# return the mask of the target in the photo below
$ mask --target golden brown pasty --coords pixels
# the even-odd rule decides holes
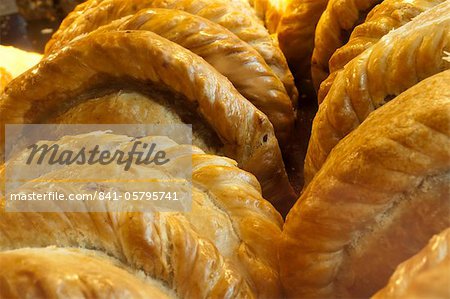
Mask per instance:
[[[326,79],[329,73],[329,59],[335,51],[347,42],[354,28],[363,22],[366,17],[368,12],[377,4],[383,0],[367,0],[363,1],[345,0],[330,0],[317,25],[315,35],[314,50],[312,55],[311,68],[311,72],[314,86],[317,91],[321,82]]]
[[[27,248],[0,252],[0,279],[1,283],[0,298],[4,299],[23,298],[48,299],[61,298],[140,298],[145,299],[150,298],[173,299],[177,298],[176,294],[161,283],[136,271],[128,269],[121,263],[97,251],[84,250],[73,248],[61,248],[50,247],[46,248]]]
[[[294,125],[294,109],[282,83],[265,62],[258,52],[223,27],[205,19],[179,10],[159,9],[148,9],[137,13],[133,16],[126,17],[103,27],[101,31],[124,30],[146,30],[151,31],[182,46],[203,58],[217,70],[229,79],[240,93],[251,102],[268,117],[274,127],[277,139],[284,144],[288,139]]]
[[[318,102],[321,103],[327,94],[334,80],[337,71],[341,70],[346,64],[365,50],[375,44],[381,38],[392,30],[402,26],[410,21],[415,17],[428,9],[445,1],[446,0],[400,0],[386,0],[371,10],[364,23],[356,27],[351,34],[349,41],[343,46],[335,51],[329,60],[329,64],[330,76],[321,83],[318,95]]]
[[[285,5],[285,10],[282,14],[281,19],[277,27],[277,34],[280,47],[286,57],[287,60],[297,81],[309,80],[311,73],[311,57],[314,47],[314,36],[317,23],[327,5],[328,0],[290,0],[281,2],[287,2]]]
[[[179,165],[185,165],[186,158],[192,161],[192,207],[190,212],[157,212],[147,213],[111,211],[100,213],[62,212],[58,213],[22,212],[4,212],[5,200],[0,200],[0,250],[53,246],[95,249],[117,259],[132,270],[141,270],[149,277],[169,287],[181,298],[279,298],[281,294],[276,249],[281,233],[282,218],[272,205],[262,198],[259,184],[254,176],[236,167],[236,162],[228,158],[205,154],[200,149],[193,147],[189,151],[186,145],[179,145],[166,137],[149,137],[140,138],[139,141],[158,144],[158,148],[171,153],[170,162],[160,167],[133,164],[130,172],[133,176],[127,176],[128,181],[134,178],[160,178],[168,180],[179,177]],[[50,191],[66,194],[86,194],[95,190],[124,192],[129,190],[129,183],[120,181],[93,183],[89,180],[94,176],[100,178],[110,177],[117,178],[123,171],[123,167],[115,164],[98,166],[94,174],[92,167],[81,165],[62,166],[54,169],[39,168],[41,172],[34,171],[28,181],[15,187],[14,194],[20,192],[45,194]],[[94,132],[87,134],[63,137],[57,144],[63,149],[67,144],[72,151],[94,142],[112,150],[130,148],[136,139],[125,136]],[[28,155],[20,155],[6,163],[10,166],[18,167],[27,161]],[[109,206],[107,201],[86,202],[81,200],[78,204],[90,212],[93,204]],[[146,180],[136,183],[134,189],[148,190]],[[62,178],[69,182],[75,179],[84,178],[71,183],[59,184],[52,183]],[[45,205],[57,205],[55,201],[47,201]]]
[[[327,96],[320,106],[313,123],[311,136],[305,160],[305,181],[308,182],[320,168],[335,145],[348,134],[362,123],[370,113],[418,82],[436,73],[449,68],[450,63],[443,59],[445,52],[450,50],[450,1],[440,4],[421,14],[412,21],[386,35],[382,39],[348,63],[344,69],[338,73],[331,89]]]
[[[367,298],[385,285],[398,264],[419,251],[433,235],[440,232],[450,226],[450,210],[449,199],[450,169],[450,70],[447,70],[422,81],[370,115],[359,127],[340,142],[333,150],[325,163],[289,213],[284,227],[279,256],[282,282],[289,296],[299,298]]]
[[[450,228],[446,230],[435,236],[430,240],[426,247],[417,254],[411,258],[399,265],[389,281],[388,285],[374,295],[372,299],[386,299],[393,298],[398,299],[443,298],[450,298],[450,289],[449,285],[450,277]]]
[[[42,57],[43,56],[37,53],[24,51],[20,49],[10,46],[4,46],[0,45],[0,55],[1,59],[0,64],[0,94],[5,87],[11,80],[30,68],[39,62]]]
[[[223,153],[236,159],[241,167],[255,174],[263,186],[265,196],[275,201],[294,196],[289,184],[278,144],[269,120],[237,91],[228,80],[197,55],[153,33],[145,31],[118,31],[114,32],[96,32],[75,41],[60,51],[52,54],[31,70],[9,84],[0,100],[0,114],[2,124],[13,123],[166,123],[193,123],[194,137],[198,145],[211,152]],[[2,132],[2,144],[5,139]]]
[[[249,44],[259,52],[266,62],[283,83],[287,92],[295,104],[297,100],[298,93],[294,84],[293,77],[289,69],[285,58],[280,49],[255,14],[251,15],[249,10],[243,10],[241,6],[235,3],[241,0],[231,2],[224,0],[144,0],[123,1],[119,0],[90,0],[80,8],[78,8],[63,21],[59,29],[45,47],[47,55],[52,51],[60,48],[68,42],[78,36],[91,31],[116,19],[129,15],[146,8],[165,8],[182,10],[205,18],[222,26],[229,30],[242,40]]]

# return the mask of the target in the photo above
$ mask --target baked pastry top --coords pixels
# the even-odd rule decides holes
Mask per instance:
[[[134,0],[130,1],[112,0],[91,0],[80,6],[66,18],[46,46],[46,54],[60,48],[78,36],[94,30],[119,18],[133,14],[142,9],[151,8],[165,8],[185,11],[207,19],[224,27],[249,44],[261,55],[269,66],[283,83],[289,96],[295,104],[299,96],[285,58],[277,44],[267,31],[264,26],[248,5],[247,9],[243,8],[243,1],[209,0]]]
[[[274,127],[277,138],[280,142],[286,143],[294,126],[294,109],[289,97],[282,83],[262,58],[257,51],[223,27],[206,19],[179,10],[159,9],[147,9],[139,12],[134,15],[120,19],[102,27],[100,31],[127,30],[144,30],[153,32],[167,39],[180,45],[203,58],[218,71],[229,79],[236,89],[268,117]]]
[[[420,250],[432,236],[450,226],[450,211],[448,187],[450,183],[450,81],[450,69],[422,81],[374,112],[354,131],[342,140],[333,150],[321,169],[305,190],[286,218],[279,255],[282,282],[289,296],[302,298],[367,298],[384,286],[397,265]]]
[[[0,184],[0,298],[24,297],[43,298],[91,297],[152,298],[369,298],[422,298],[426,296],[450,296],[448,287],[450,207],[449,200],[450,168],[450,58],[450,2],[442,0],[363,0],[88,0],[69,15],[48,44],[45,58],[25,73],[13,79],[41,59],[26,61],[16,54],[23,66],[6,57],[7,67],[0,62],[0,159],[5,146],[5,123],[104,124],[193,124],[193,145],[178,144],[166,137],[142,135],[139,140],[157,143],[176,157],[163,167],[134,166],[132,173],[142,191],[149,185],[142,178],[170,180],[189,170],[184,163],[192,163],[192,174],[183,179],[192,191],[192,209],[188,212],[127,212],[127,203],[119,203],[120,213],[106,202],[80,203],[81,212],[8,212],[4,184]],[[312,78],[317,85],[331,73],[319,89],[319,102],[324,99],[314,123],[305,165],[306,183],[304,191],[285,222],[266,198],[283,210],[295,196],[287,176],[279,144],[287,151],[297,146],[287,144],[294,125],[297,91],[282,48],[300,84]],[[120,176],[123,168],[111,164],[93,169],[79,165],[31,168],[27,174],[31,181],[16,182],[14,192],[51,192],[84,194],[95,191],[129,191],[128,181],[94,182],[79,180],[69,183],[51,184],[63,175],[72,179]],[[63,137],[57,144],[72,149],[100,143],[110,149],[130,149],[135,139],[128,136],[99,133]],[[0,167],[0,182],[5,179],[6,166],[25,164],[25,152],[15,155]],[[432,236],[440,232],[420,254],[414,256]],[[97,213],[97,207],[105,207],[109,212]]]
[[[374,299],[383,298],[406,298],[416,299],[423,298],[446,298],[450,297],[450,289],[448,283],[450,280],[450,227],[439,234],[434,236],[422,250],[411,258],[399,265],[386,286],[372,297]]]
[[[383,0],[367,0],[363,1],[345,0],[330,0],[317,25],[315,33],[314,51],[312,55],[311,68],[312,80],[317,91],[321,82],[326,79],[329,73],[328,63],[330,58],[334,52],[348,41],[350,35],[355,27],[363,22],[368,12],[376,5]]]
[[[318,102],[321,103],[329,91],[336,75],[338,71],[342,69],[345,65],[368,48],[375,44],[381,38],[392,30],[404,25],[410,21],[415,17],[428,9],[445,1],[446,0],[385,0],[370,11],[364,23],[355,27],[351,34],[348,42],[343,46],[335,51],[329,59],[328,65],[330,73],[329,77],[321,83],[318,95]]]
[[[430,76],[446,69],[450,68],[450,63],[444,59],[446,52],[450,51],[450,2],[447,1],[426,11],[415,18],[410,22],[386,35],[375,44],[349,62],[343,70],[338,73],[328,94],[320,106],[313,122],[311,135],[305,160],[305,180],[307,184],[321,167],[336,144],[363,122],[370,113],[413,85]]]
[[[256,175],[262,184],[265,196],[271,200],[276,201],[294,196],[286,174],[278,143],[269,120],[237,91],[228,80],[202,59],[188,50],[153,33],[145,31],[117,31],[113,32],[94,32],[73,42],[62,50],[48,56],[36,66],[12,82],[1,96],[0,105],[1,124],[12,123],[52,123],[56,118],[62,123],[77,123],[81,120],[85,123],[117,123],[121,118],[128,123],[134,120],[138,123],[162,123],[166,120],[177,122],[179,118],[184,122],[193,124],[193,129],[204,142],[196,145],[206,144],[211,148],[237,160],[240,166]],[[94,106],[99,105],[100,97],[104,102],[105,110],[97,110],[93,113],[90,100],[97,101]],[[135,100],[127,102],[124,98],[116,100],[115,93],[123,93],[126,98],[131,93]],[[151,115],[152,107],[159,112]],[[164,115],[163,111],[170,112],[170,115]],[[2,132],[2,144],[5,139]],[[74,110],[78,115],[74,117]],[[67,118],[62,116],[67,113]]]
[[[190,212],[154,212],[150,213],[126,212],[126,202],[118,203],[124,208],[119,211],[115,209],[103,213],[65,212],[56,213],[22,212],[9,213],[4,211],[5,200],[0,200],[0,249],[4,251],[28,247],[37,248],[49,246],[90,249],[106,254],[118,260],[131,271],[143,271],[145,275],[172,290],[181,298],[204,298],[208,296],[218,298],[280,298],[281,292],[277,263],[276,249],[281,233],[282,217],[270,204],[262,198],[260,185],[254,176],[236,167],[236,162],[228,158],[205,154],[200,148],[177,144],[166,137],[150,137],[140,137],[139,141],[158,144],[158,149],[171,153],[170,162],[158,167],[151,165],[132,165],[127,180],[91,182],[89,178],[115,178],[123,173],[123,167],[115,164],[98,166],[72,165],[59,166],[52,168],[42,167],[30,170],[28,182],[21,182],[13,188],[13,192],[36,192],[42,194],[49,192],[86,194],[95,190],[129,191],[129,182],[134,178],[150,178],[161,179],[180,178],[180,165],[185,165],[187,160],[192,161],[192,175],[184,178],[192,183],[192,207]],[[109,149],[130,149],[136,139],[126,136],[95,132],[87,134],[64,137],[56,142],[61,148],[80,149],[94,143]],[[109,207],[108,201],[80,202],[77,210],[92,211],[93,205]],[[28,154],[19,154],[7,161],[8,165],[17,167],[27,162]],[[123,290],[135,291],[141,282],[122,281]],[[135,189],[146,190],[146,181],[138,182]],[[84,274],[84,266],[67,270]],[[106,277],[116,275],[117,269],[108,274],[101,269]],[[52,183],[61,178],[68,183]],[[46,205],[58,205],[58,202],[47,202]],[[129,275],[122,274],[129,280]]]

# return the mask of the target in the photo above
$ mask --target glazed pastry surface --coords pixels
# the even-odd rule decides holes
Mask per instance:
[[[315,35],[314,50],[312,55],[311,72],[314,85],[316,90],[318,90],[321,82],[326,79],[329,74],[329,60],[334,52],[348,41],[350,35],[355,27],[364,21],[368,12],[376,5],[383,0],[366,0],[362,1],[348,0],[330,0],[317,25]]]
[[[129,191],[129,182],[133,177],[163,179],[180,178],[181,167],[187,159],[192,160],[192,207],[190,212],[156,212],[149,213],[125,212],[128,202],[116,203],[121,210],[113,209],[109,201],[78,202],[78,207],[90,211],[99,206],[109,207],[108,212],[100,213],[78,212],[45,213],[37,212],[21,212],[9,213],[4,211],[5,200],[0,200],[0,250],[6,250],[52,246],[94,249],[118,260],[133,271],[141,270],[149,277],[165,285],[182,298],[202,298],[210,296],[224,298],[277,298],[282,296],[277,267],[276,245],[281,234],[282,218],[270,204],[262,198],[260,185],[254,176],[236,167],[236,162],[228,158],[205,154],[201,149],[184,145],[179,145],[166,137],[142,137],[139,141],[158,144],[158,148],[170,154],[170,162],[160,166],[132,165],[127,181],[117,180],[92,183],[88,180],[93,177],[100,178],[119,177],[124,168],[115,164],[88,167],[81,165],[59,166],[51,169],[44,167],[32,171],[29,175],[31,180],[14,186],[14,192],[37,192],[41,194],[50,191],[64,193],[85,194],[99,190]],[[56,143],[62,148],[79,149],[97,143],[111,150],[120,149],[128,151],[136,140],[130,137],[105,133],[90,133],[82,135],[64,137]],[[7,162],[10,167],[23,165],[28,157],[27,153],[22,153]],[[137,182],[135,188],[145,190],[147,182]],[[67,179],[67,183],[53,184],[59,178]],[[49,206],[58,202],[47,202]],[[87,179],[71,181],[77,178]]]
[[[207,19],[224,27],[249,44],[262,56],[268,65],[283,83],[292,101],[296,103],[298,95],[293,79],[285,58],[274,39],[269,34],[261,22],[251,8],[243,9],[241,5],[236,5],[242,1],[213,0],[147,0],[143,1],[139,0],[126,1],[116,0],[91,0],[79,7],[66,18],[46,46],[47,55],[63,46],[78,36],[90,32],[119,18],[133,14],[142,9],[151,8],[165,8],[185,11]]]
[[[286,11],[286,9],[290,2],[293,2],[290,0],[249,0],[249,2],[254,9],[259,18],[263,20],[265,24],[265,26],[271,34],[276,34],[279,23]]]
[[[439,234],[434,236],[422,250],[411,258],[399,265],[386,286],[372,297],[373,299],[382,298],[418,298],[448,298],[450,295],[450,289],[448,283],[450,280],[450,229],[447,229]]]
[[[292,70],[297,81],[302,80],[309,80],[311,75],[311,57],[314,47],[314,38],[316,26],[322,14],[326,8],[328,0],[290,0],[287,5],[277,28],[277,34],[280,46]]]
[[[165,38],[182,46],[203,58],[218,71],[229,79],[240,93],[266,115],[274,126],[278,141],[284,142],[288,139],[294,124],[294,109],[282,83],[265,62],[258,52],[223,27],[200,17],[182,11],[165,9],[148,9],[116,21],[103,27],[98,31],[129,30],[144,30],[153,32]]]
[[[0,292],[0,297],[5,299],[22,298],[50,299],[57,298],[158,298],[178,298],[175,294],[161,283],[145,276],[137,271],[132,272],[126,269],[124,265],[100,252],[70,248],[63,248],[50,247],[46,248],[27,248],[0,252],[0,278],[2,285]]]
[[[325,298],[367,298],[385,285],[397,265],[419,251],[431,237],[450,226],[450,207],[448,203],[450,178],[450,79],[450,69],[422,81],[370,115],[358,128],[342,140],[333,150],[325,163],[289,213],[285,222],[280,252],[280,266],[283,285],[291,297]]]
[[[49,56],[34,68],[12,82],[1,96],[0,111],[2,123],[51,123],[55,118],[64,123],[60,116],[67,112],[72,115],[71,110],[91,99],[96,99],[119,92],[136,92],[147,96],[148,100],[143,106],[121,105],[111,100],[115,96],[108,96],[108,110],[104,110],[105,117],[91,116],[91,110],[78,109],[79,116],[70,119],[82,118],[85,123],[98,123],[102,118],[105,123],[115,123],[115,115],[135,114],[139,108],[145,116],[148,104],[162,105],[180,116],[183,121],[190,124],[200,123],[199,131],[206,131],[204,136],[214,136],[213,140],[204,140],[203,144],[210,144],[216,148],[219,142],[220,151],[237,160],[240,166],[256,175],[262,184],[265,196],[274,201],[290,198],[294,195],[288,180],[278,143],[269,120],[237,91],[230,82],[202,59],[188,50],[153,33],[145,31],[96,32],[78,39],[62,50]],[[167,117],[159,113],[164,119],[152,119],[151,123],[161,123]],[[149,120],[136,118],[139,124]],[[126,110],[120,111],[123,106]]]
[[[318,94],[318,102],[321,103],[329,91],[338,71],[342,69],[347,63],[380,40],[385,35],[391,31],[404,25],[423,12],[445,1],[446,0],[416,0],[412,1],[408,0],[401,1],[395,0],[386,0],[371,10],[367,16],[366,20],[360,25],[355,27],[351,34],[349,41],[343,46],[335,51],[329,59],[329,68],[330,74],[327,79],[322,82]]]
[[[412,21],[386,35],[375,44],[348,63],[342,71],[338,73],[330,91],[320,106],[313,122],[311,135],[305,160],[305,178],[306,184],[310,181],[321,167],[336,144],[363,122],[369,114],[402,92],[424,79],[437,73],[450,68],[450,63],[444,59],[446,55],[450,50],[450,2],[447,1],[422,13]]]

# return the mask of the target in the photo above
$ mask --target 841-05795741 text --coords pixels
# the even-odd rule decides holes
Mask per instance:
[[[91,193],[71,193],[69,194],[57,192],[48,192],[44,193],[32,192],[28,193],[22,192],[9,194],[9,200],[14,201],[91,201],[95,200],[104,201],[118,201],[122,200],[129,201],[177,201],[179,200],[177,192],[147,191],[131,191],[127,192],[111,191],[96,191]]]

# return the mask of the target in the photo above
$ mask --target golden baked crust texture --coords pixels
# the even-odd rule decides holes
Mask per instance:
[[[237,160],[240,166],[256,175],[262,184],[265,195],[273,201],[282,200],[293,196],[293,191],[289,183],[273,128],[268,118],[236,91],[229,81],[198,56],[183,48],[153,33],[144,31],[118,32],[95,32],[70,44],[62,50],[49,56],[35,67],[10,84],[1,96],[0,111],[2,123],[41,123],[53,119],[66,110],[82,102],[114,89],[114,82],[130,81],[141,86],[137,90],[156,87],[166,90],[170,99],[176,101],[178,106],[192,107],[197,119],[203,119],[218,136],[223,145],[223,152]],[[114,114],[110,114],[108,118],[114,120]],[[4,132],[2,131],[2,143],[4,142]]]
[[[365,298],[373,294],[385,284],[397,265],[420,250],[433,235],[450,226],[450,207],[448,203],[450,178],[450,70],[422,81],[370,115],[357,129],[346,137],[335,147],[324,165],[288,214],[283,230],[279,256],[282,282],[289,296],[302,298]]]
[[[0,278],[1,282],[0,298],[4,299],[21,298],[49,299],[60,298],[155,298],[167,299],[178,297],[161,284],[153,283],[143,275],[136,273],[131,273],[123,268],[124,266],[103,254],[93,251],[82,250],[73,248],[60,248],[50,247],[48,248],[29,248],[0,252]]]
[[[239,1],[243,1],[247,3],[253,8],[254,12],[263,23],[265,22],[265,13],[267,8],[268,2],[267,0],[237,0]]]
[[[137,178],[147,177],[168,179],[179,177],[179,165],[183,165],[186,159],[192,160],[192,208],[190,212],[157,212],[147,213],[129,212],[77,213],[63,212],[59,213],[21,212],[9,213],[4,211],[5,200],[0,200],[0,250],[9,250],[27,247],[41,247],[52,246],[94,249],[117,259],[132,270],[141,270],[148,276],[164,284],[175,291],[182,298],[280,298],[281,288],[278,274],[276,249],[281,233],[282,218],[270,204],[262,198],[259,184],[254,176],[236,167],[236,162],[228,158],[204,154],[200,149],[177,144],[166,137],[143,137],[140,141],[158,144],[158,149],[171,153],[170,162],[161,167],[133,165],[132,174]],[[69,181],[75,178],[88,178],[93,176],[92,167],[69,165],[54,169],[40,168],[40,172],[32,173],[30,180],[34,177],[39,178],[39,182],[29,181],[16,187],[13,192],[50,192],[85,194],[94,187],[92,183],[80,181],[61,185],[51,183],[56,179],[63,177]],[[94,142],[110,149],[131,148],[135,139],[125,136],[97,133],[65,137],[56,143],[63,148],[68,145],[71,150],[84,147]],[[96,175],[100,178],[119,175],[123,171],[121,166],[111,164],[98,167]],[[103,190],[128,190],[129,183],[120,181],[109,183],[103,182],[97,186]],[[18,166],[26,162],[27,155],[18,155],[8,166]],[[87,203],[83,201],[78,203],[90,211],[93,204],[109,205],[100,201]],[[46,202],[47,206],[59,204],[54,202]],[[140,188],[145,189],[146,182],[142,182]]]
[[[329,72],[328,63],[331,56],[336,50],[347,42],[349,37],[355,26],[361,24],[364,20],[367,14],[374,6],[383,0],[366,0],[362,1],[348,0],[330,0],[317,25],[315,33],[314,52],[313,50],[311,65],[311,73],[315,89],[318,90],[320,83],[327,78]]]
[[[338,73],[330,91],[320,106],[313,122],[311,135],[305,160],[305,182],[308,183],[322,166],[330,152],[337,143],[358,126],[370,113],[413,85],[430,76],[446,69],[450,68],[450,63],[443,59],[446,52],[450,51],[450,1],[445,2],[432,8],[421,14],[412,21],[386,35],[374,45],[362,53],[346,65],[345,69]]]
[[[280,21],[285,12],[287,7],[292,0],[249,0],[249,2],[255,10],[259,18],[263,20],[266,28],[272,34],[276,33]]]
[[[450,228],[434,236],[424,248],[416,255],[399,265],[389,281],[388,285],[374,295],[373,299],[404,299],[409,298],[413,299],[426,298],[450,298],[450,289],[449,285],[450,277]]]
[[[330,74],[327,79],[322,82],[318,94],[318,102],[321,103],[329,91],[336,75],[338,71],[342,69],[347,63],[380,40],[385,35],[391,31],[404,25],[410,21],[415,17],[428,9],[445,1],[441,0],[385,0],[371,10],[363,24],[356,27],[352,32],[349,41],[343,46],[335,51],[329,60],[329,68]]]
[[[230,2],[225,0],[144,0],[123,1],[119,0],[91,0],[68,16],[67,21],[63,22],[46,47],[47,54],[61,47],[80,35],[94,30],[117,19],[137,12],[142,9],[149,8],[164,8],[182,10],[203,17],[224,27],[229,30],[242,40],[248,43],[258,51],[282,82],[293,102],[296,103],[298,95],[291,72],[288,67],[285,57],[276,43],[256,16],[251,14],[236,3],[241,1]]]
[[[286,9],[282,16],[277,29],[277,34],[280,46],[292,70],[297,81],[310,79],[311,63],[311,57],[314,47],[314,37],[316,26],[322,14],[326,7],[328,0],[292,0],[287,5]]]
[[[139,12],[132,16],[115,21],[108,25],[103,26],[100,31],[125,30],[145,30],[153,32],[165,38],[182,46],[203,58],[217,70],[229,79],[240,93],[251,102],[268,117],[274,127],[278,141],[285,143],[288,140],[294,124],[294,109],[282,83],[265,62],[258,52],[223,27],[206,19],[179,10],[159,9],[148,9]]]

